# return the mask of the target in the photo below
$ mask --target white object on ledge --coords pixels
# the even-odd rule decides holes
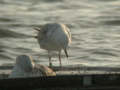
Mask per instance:
[[[21,55],[16,58],[16,62],[15,66],[14,66],[12,71],[10,75],[9,74],[9,78],[14,78],[25,77],[29,77],[44,76],[55,76],[56,74],[54,71],[46,66],[42,65],[38,65],[34,63],[32,57],[27,55]]]

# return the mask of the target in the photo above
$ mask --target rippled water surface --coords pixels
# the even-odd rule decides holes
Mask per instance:
[[[10,63],[14,63],[15,61],[16,56],[20,55],[21,54],[28,54],[32,56],[35,60],[37,63],[41,63],[47,65],[48,65],[48,61],[47,52],[39,47],[39,43],[38,45],[36,38],[31,37],[36,35],[37,33],[33,28],[36,26],[43,25],[47,23],[54,22],[58,22],[66,24],[70,29],[72,34],[72,42],[68,51],[70,57],[67,59],[64,55],[64,53],[62,53],[62,64],[65,65],[73,65],[80,64],[84,66],[97,66],[116,67],[120,67],[120,12],[120,0],[0,0],[0,64]],[[53,63],[55,66],[59,66],[58,58],[54,57],[53,59]]]

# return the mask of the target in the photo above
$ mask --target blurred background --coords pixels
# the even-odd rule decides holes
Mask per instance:
[[[72,42],[70,46],[68,51],[70,56],[67,60],[63,52],[62,55],[62,62],[63,66],[76,65],[88,66],[113,67],[120,67],[120,12],[120,0],[0,0],[0,65],[4,64],[15,63],[16,56],[23,54],[27,54],[32,56],[34,59],[36,63],[41,64],[48,65],[48,60],[47,51],[40,49],[39,45],[36,39],[31,36],[33,36],[37,35],[37,33],[34,29],[34,27],[48,23],[55,22],[59,22],[65,24],[70,28],[72,35]],[[59,66],[59,62],[57,57],[55,56],[52,61],[54,66]]]

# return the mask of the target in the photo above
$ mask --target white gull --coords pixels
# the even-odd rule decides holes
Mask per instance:
[[[59,60],[60,66],[62,66],[61,61],[61,51],[64,50],[66,57],[68,57],[67,48],[68,46],[71,42],[71,34],[69,29],[66,25],[58,23],[48,23],[50,24],[46,24],[40,28],[38,27],[34,29],[38,31],[38,35],[36,37],[38,41],[38,44],[39,42],[41,48],[47,50],[48,52],[49,62],[49,66],[52,66],[51,57],[52,59],[51,51],[57,51],[58,53]]]

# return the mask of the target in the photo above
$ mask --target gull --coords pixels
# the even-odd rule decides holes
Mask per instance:
[[[29,77],[44,76],[55,76],[56,74],[54,71],[46,66],[42,65],[35,64],[33,61],[32,57],[27,55],[19,55],[18,57],[17,55],[16,62],[15,66],[14,66],[12,71],[10,75],[9,74],[9,78],[16,78],[25,77]]]
[[[37,27],[34,29],[38,31],[38,35],[34,38],[38,38],[37,39],[40,46],[40,48],[44,49],[48,51],[49,65],[51,68],[52,66],[51,58],[52,58],[51,52],[53,51],[57,51],[58,53],[59,60],[60,66],[61,67],[62,67],[61,60],[61,51],[64,50],[66,56],[68,59],[68,56],[67,49],[69,45],[71,42],[71,34],[69,29],[66,25],[59,23],[50,23],[46,24],[40,27]]]

